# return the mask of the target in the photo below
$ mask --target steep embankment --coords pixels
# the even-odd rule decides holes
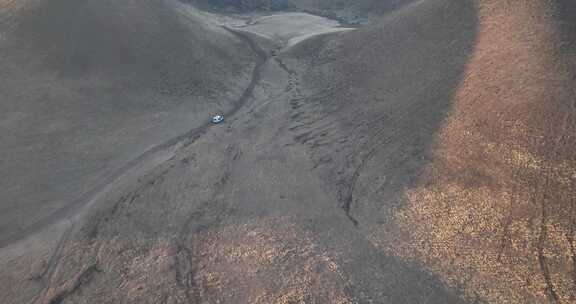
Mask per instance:
[[[171,1],[78,1],[56,0],[52,1],[12,1],[0,3],[0,125],[0,175],[5,176],[0,183],[0,240],[7,239],[73,202],[79,197],[114,176],[117,169],[149,148],[205,123],[211,112],[228,110],[248,84],[254,55],[241,40],[203,17],[193,9],[180,7]]]
[[[410,5],[368,28],[344,35],[323,45],[308,43],[291,55],[303,60],[311,50],[317,54],[308,71],[309,83],[316,82],[317,96],[306,100],[298,114],[305,118],[306,113],[322,111],[325,118],[302,119],[301,137],[315,154],[320,165],[339,187],[342,208],[376,246],[406,261],[422,265],[452,286],[462,289],[467,296],[492,303],[571,303],[576,299],[575,288],[576,174],[576,111],[575,98],[576,38],[575,5],[570,1],[456,1],[428,0]]]

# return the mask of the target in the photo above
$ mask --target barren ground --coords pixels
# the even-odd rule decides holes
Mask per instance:
[[[176,36],[161,43],[175,51],[166,57],[161,47],[140,53],[142,46],[175,31],[161,31],[132,39],[139,47],[119,54],[157,63],[133,72],[134,66],[122,66],[102,54],[79,48],[72,58],[88,65],[70,72],[69,49],[83,35],[59,37],[59,29],[40,31],[46,23],[27,23],[14,37],[39,31],[62,39],[62,49],[48,49],[49,65],[28,66],[10,57],[2,63],[22,72],[7,74],[12,82],[25,81],[35,70],[52,76],[59,87],[55,96],[65,98],[68,90],[97,101],[100,93],[86,96],[86,87],[98,93],[102,83],[77,85],[64,82],[91,79],[85,75],[110,75],[123,70],[122,79],[161,70],[163,80],[139,78],[137,83],[121,82],[131,93],[111,94],[113,101],[126,94],[135,101],[144,88],[156,83],[162,89],[149,93],[168,104],[163,128],[142,131],[142,139],[123,127],[144,130],[148,123],[137,124],[106,121],[111,131],[120,128],[130,143],[122,146],[124,136],[100,137],[79,127],[77,137],[86,138],[87,151],[95,151],[89,138],[106,138],[123,154],[92,154],[115,167],[101,179],[81,179],[89,170],[80,166],[70,186],[53,170],[85,163],[80,155],[67,155],[60,161],[33,160],[28,171],[17,171],[20,159],[51,148],[25,150],[27,132],[76,152],[80,141],[67,146],[71,124],[45,137],[17,126],[32,125],[12,109],[0,122],[9,145],[0,149],[8,158],[0,168],[7,174],[21,172],[22,177],[64,186],[48,214],[35,199],[45,195],[17,178],[2,183],[7,204],[0,215],[0,298],[7,303],[61,304],[66,303],[432,303],[574,303],[576,278],[576,165],[575,18],[576,6],[568,0],[469,0],[413,0],[362,28],[348,29],[331,20],[301,12],[223,16],[177,5],[181,23],[172,24],[173,14],[159,16],[150,28],[181,29]],[[151,13],[123,0],[122,12],[137,19]],[[24,101],[13,82],[0,88],[10,94],[9,101]],[[225,113],[226,121],[216,126],[206,122],[214,111]],[[193,78],[183,86],[173,85],[188,72]],[[3,50],[22,46],[9,36]],[[31,118],[60,121],[32,110]],[[32,176],[40,164],[48,164],[44,175]],[[18,191],[29,194],[24,203],[15,203]],[[118,31],[116,38],[128,39],[134,33]],[[103,9],[115,2],[102,1],[94,8]],[[190,33],[192,46],[178,42]],[[194,60],[181,67],[188,51]],[[59,14],[40,14],[51,22]],[[206,77],[201,86],[188,85]],[[72,111],[76,118],[90,113]],[[18,9],[14,2],[6,2],[8,8]],[[189,117],[187,107],[197,107]],[[42,99],[30,92],[30,100]],[[16,16],[5,9],[3,16]]]

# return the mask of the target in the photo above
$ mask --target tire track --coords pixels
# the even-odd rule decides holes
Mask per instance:
[[[47,299],[41,302],[48,304],[60,304],[64,302],[66,298],[80,291],[81,288],[89,283],[93,278],[96,274],[101,272],[97,264],[92,264],[84,269],[73,277],[72,281],[68,284],[71,286],[66,286],[61,290],[54,295]]]
[[[193,251],[193,247],[190,244],[189,235],[193,232],[211,225],[218,225],[223,219],[226,214],[227,206],[223,203],[217,200],[217,196],[228,183],[233,169],[233,164],[241,155],[241,151],[236,145],[231,145],[226,148],[226,165],[221,177],[214,183],[214,191],[211,198],[199,206],[199,208],[190,213],[184,222],[175,240],[176,254],[176,265],[174,268],[177,285],[184,290],[185,298],[191,303],[200,303],[201,299],[200,291],[197,285],[196,280],[197,265]]]

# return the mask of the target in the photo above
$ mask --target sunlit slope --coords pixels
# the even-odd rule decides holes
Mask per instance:
[[[122,164],[152,146],[204,123],[210,113],[223,110],[231,105],[249,80],[252,58],[250,50],[235,37],[205,19],[193,9],[178,7],[171,1],[91,1],[54,0],[50,1],[0,1],[0,140],[0,174],[5,177],[0,180],[0,239],[55,211],[90,189]]]
[[[403,8],[371,27],[342,35],[321,45],[309,43],[291,54],[299,58],[312,51],[316,53],[309,70],[310,83],[316,81],[317,95],[297,105],[299,138],[310,145],[320,164],[339,187],[342,207],[378,247],[407,261],[423,265],[453,287],[461,288],[466,295],[493,303],[571,303],[575,301],[574,287],[576,220],[576,163],[575,20],[575,5],[569,1],[455,1],[430,0],[420,1]],[[319,110],[325,115],[311,117],[305,113]]]
[[[480,34],[464,80],[453,102],[453,107],[438,137],[432,160],[416,186],[407,193],[408,205],[396,218],[405,231],[411,230],[409,240],[398,241],[397,252],[422,260],[426,256],[433,256],[426,261],[430,268],[440,273],[453,284],[464,284],[470,294],[476,293],[494,303],[570,303],[576,301],[574,288],[576,215],[576,150],[575,57],[574,4],[569,1],[480,1],[477,8],[480,18]]]

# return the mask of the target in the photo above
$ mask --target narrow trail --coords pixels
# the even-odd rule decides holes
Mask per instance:
[[[135,158],[129,161],[115,171],[104,178],[100,181],[90,190],[68,204],[31,225],[24,228],[15,233],[4,238],[0,239],[0,249],[26,238],[55,223],[65,218],[70,218],[77,214],[85,207],[96,200],[102,195],[109,192],[116,187],[121,184],[122,179],[137,170],[148,171],[171,158],[170,152],[180,145],[188,145],[194,142],[200,137],[207,132],[208,129],[214,125],[208,120],[204,124],[185,133],[172,138],[147,150]],[[261,70],[268,60],[269,56],[250,36],[245,33],[223,26],[223,28],[245,42],[256,55],[256,63],[253,69],[251,79],[248,85],[241,95],[230,110],[224,113],[225,117],[229,118],[235,115],[246,103],[251,97],[256,86],[261,79]],[[161,158],[163,160],[154,162],[155,158]],[[152,165],[149,167],[144,166],[148,163]]]

